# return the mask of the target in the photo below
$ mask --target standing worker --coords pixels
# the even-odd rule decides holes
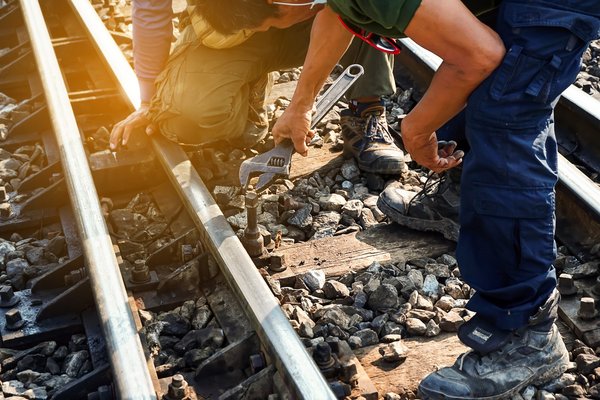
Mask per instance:
[[[319,9],[307,7],[292,10],[288,7],[282,7],[279,13],[271,13],[276,8],[266,3],[227,10],[228,14],[237,21],[271,18],[269,26],[229,30],[223,33],[217,32],[207,21],[200,8],[192,5],[186,8],[188,19],[180,22],[181,35],[169,56],[172,34],[172,0],[133,0],[133,38],[135,71],[139,81],[142,101],[141,107],[113,127],[110,138],[110,147],[114,151],[121,145],[126,145],[135,128],[145,128],[147,134],[158,132],[176,143],[233,147],[249,147],[266,137],[269,125],[265,105],[266,99],[273,85],[272,71],[299,66],[305,57],[309,42],[312,21]],[[404,154],[395,144],[389,134],[381,96],[394,94],[393,55],[380,52],[357,40],[342,60],[343,64],[359,63],[364,67],[365,73],[349,91],[350,108],[342,113],[342,131],[350,150],[362,170],[380,174],[399,175],[404,166]],[[301,154],[306,154],[307,148],[303,139],[295,144]]]
[[[460,356],[454,365],[431,373],[418,386],[424,399],[506,399],[531,384],[541,384],[559,376],[566,370],[569,356],[555,323],[559,298],[556,288],[554,226],[555,185],[557,181],[557,148],[553,122],[553,109],[559,96],[575,79],[580,69],[581,58],[589,43],[600,36],[600,3],[596,0],[534,0],[472,1],[448,0],[327,0],[327,5],[316,17],[302,74],[290,106],[272,130],[277,142],[289,136],[296,144],[303,141],[309,132],[311,107],[328,74],[346,49],[353,35],[377,47],[394,47],[394,42],[384,38],[408,36],[444,60],[419,104],[402,121],[401,128],[404,145],[416,162],[438,173],[462,163],[463,153],[450,144],[439,149],[435,132],[464,109],[464,130],[470,149],[465,157],[461,181],[460,232],[457,255],[463,279],[477,291],[466,306],[477,314],[461,327],[457,336],[472,350]],[[326,1],[284,0],[197,0],[197,5],[214,26],[224,30],[270,26],[273,17],[261,18],[241,23],[227,12],[250,2],[257,5],[272,4],[274,16],[283,5],[298,11]],[[479,21],[473,13],[497,9],[497,18],[488,26]]]

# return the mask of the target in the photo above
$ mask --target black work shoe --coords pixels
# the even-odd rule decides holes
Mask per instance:
[[[361,171],[385,175],[400,174],[405,167],[403,151],[396,146],[389,132],[385,115],[385,108],[378,104],[364,110],[359,117],[353,114],[351,110],[342,110],[341,115],[342,134],[344,141],[344,155],[348,157],[354,156]]]
[[[527,327],[513,333],[507,343],[498,350],[486,355],[481,355],[474,351],[468,352],[460,356],[452,367],[443,368],[427,376],[419,385],[419,394],[424,399],[447,399],[451,400],[466,399],[484,399],[488,400],[507,399],[529,385],[540,385],[556,378],[566,371],[569,361],[569,355],[555,324],[549,329],[538,331],[533,327]]]
[[[417,193],[411,192],[394,185],[389,185],[379,196],[377,205],[380,210],[393,221],[403,226],[422,231],[432,231],[441,233],[447,239],[457,241],[459,233],[458,215],[459,207],[459,187],[455,184],[444,174],[438,181],[431,181],[431,175],[421,192]]]

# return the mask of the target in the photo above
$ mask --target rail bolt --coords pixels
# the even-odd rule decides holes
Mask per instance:
[[[20,300],[18,297],[14,296],[14,293],[12,287],[8,285],[2,285],[0,288],[0,308],[6,308],[11,307],[17,304]]]
[[[12,310],[7,311],[5,315],[5,320],[6,324],[5,326],[7,330],[17,330],[21,328],[24,324],[25,321],[22,319],[19,310],[15,309],[10,309]]]
[[[149,272],[149,270],[144,260],[135,260],[134,267],[131,273],[131,277],[130,279],[132,283],[139,284],[149,282],[151,278]]]
[[[250,366],[252,374],[256,374],[257,373],[266,367],[266,363],[262,354],[258,353],[259,354],[254,354],[249,357],[250,362]]]
[[[342,381],[343,381],[349,384],[353,387],[357,387],[359,378],[358,370],[355,362],[349,361],[348,362],[342,363],[340,367],[341,367],[341,371]]]
[[[284,254],[280,254],[282,255],[272,255],[270,261],[269,269],[274,272],[279,272],[283,271],[287,269],[287,265],[286,258]]]
[[[264,250],[264,241],[259,229],[257,221],[257,210],[259,197],[257,193],[251,191],[246,193],[245,198],[245,203],[247,214],[247,225],[243,235],[242,243],[250,256],[253,257],[258,257],[262,255]]]
[[[574,281],[572,275],[564,273],[559,276],[559,291],[561,295],[566,296],[572,295],[577,293],[577,289],[575,285],[574,286]]]
[[[191,244],[184,244],[182,245],[181,246],[181,261],[183,262],[187,262],[193,259],[195,253],[194,248]]]
[[[588,320],[595,318],[598,314],[595,307],[595,300],[590,297],[582,297],[580,301],[579,309],[577,314],[581,319]]]
[[[184,378],[181,374],[177,374],[172,377],[171,383],[168,386],[168,391],[164,398],[166,400],[185,400],[187,397],[187,392],[188,384]]]
[[[324,377],[328,378],[332,378],[338,375],[339,369],[339,365],[336,364],[336,360],[332,355],[332,351],[330,346],[327,342],[318,343],[313,353],[313,358],[320,370]]]
[[[6,219],[10,218],[12,214],[12,208],[10,204],[11,203],[3,203],[1,204],[0,205],[0,217]]]
[[[339,381],[335,381],[333,382],[329,382],[329,385],[336,398],[341,399],[343,399],[350,395],[352,391],[352,388],[347,384]]]

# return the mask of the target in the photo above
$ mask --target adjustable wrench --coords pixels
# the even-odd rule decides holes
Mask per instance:
[[[259,192],[268,187],[276,178],[281,177],[289,176],[290,171],[291,157],[295,150],[291,139],[286,139],[270,150],[247,160],[243,161],[240,167],[239,174],[240,182],[242,187],[246,188],[251,178],[259,174],[258,181],[254,189]],[[333,83],[323,95],[319,97],[315,104],[316,112],[312,118],[311,129],[315,129],[317,125],[325,116],[337,102],[364,72],[363,66],[357,64],[353,64],[348,67]]]

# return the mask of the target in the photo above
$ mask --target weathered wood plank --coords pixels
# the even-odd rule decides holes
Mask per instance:
[[[380,346],[371,346],[355,350],[357,356],[369,377],[375,382],[381,396],[388,392],[403,393],[409,390],[416,393],[419,382],[428,374],[441,367],[451,366],[459,355],[468,350],[458,339],[455,334],[446,333],[433,338],[426,338],[420,337],[403,339],[403,343],[409,348],[407,359],[400,365],[383,361],[378,350]]]
[[[272,275],[277,279],[287,281],[312,269],[322,269],[328,277],[336,277],[353,270],[358,270],[366,267],[375,261],[395,263],[421,257],[435,257],[453,250],[455,246],[454,242],[448,241],[438,234],[419,232],[394,224],[378,226],[362,232],[315,240],[295,244],[282,247],[273,253],[277,255],[284,255],[288,268],[284,271]]]

